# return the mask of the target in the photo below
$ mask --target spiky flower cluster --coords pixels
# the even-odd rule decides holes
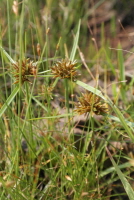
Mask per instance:
[[[11,64],[14,66],[12,72],[12,73],[16,80],[14,83],[14,84],[19,83],[19,79],[20,80],[22,84],[26,81],[30,82],[31,83],[29,79],[28,78],[29,75],[33,75],[36,76],[37,70],[36,71],[36,67],[37,66],[33,65],[33,60],[32,62],[29,58],[21,61],[16,61],[18,62]]]
[[[103,101],[102,100],[100,97],[90,92],[85,92],[87,93],[82,94],[82,96],[78,98],[79,101],[76,106],[76,110],[75,110],[79,115],[88,113],[99,115],[104,114],[108,112],[108,108],[107,104]]]
[[[68,59],[62,59],[61,61],[57,61],[54,66],[51,67],[52,73],[54,76],[54,78],[59,77],[61,79],[70,79],[74,81],[77,75],[78,75],[76,71],[76,67],[75,67],[77,63],[76,61],[72,61]]]

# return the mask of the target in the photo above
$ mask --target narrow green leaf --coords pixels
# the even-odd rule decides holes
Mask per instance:
[[[121,171],[116,163],[113,158],[111,154],[107,148],[106,149],[106,150],[114,167],[121,181],[128,196],[130,200],[134,200],[134,191],[129,183],[122,172]]]
[[[119,50],[118,53],[118,61],[120,76],[120,81],[122,81],[122,85],[125,85],[125,81],[124,83],[125,77],[125,71],[124,60],[122,50]],[[119,43],[118,48],[119,49],[121,49],[121,45]]]
[[[82,82],[78,80],[77,79],[76,84],[77,84],[87,90],[95,94],[103,99],[103,100],[107,101],[107,99],[103,96],[101,91],[93,87]]]
[[[100,177],[102,177],[110,173],[115,172],[115,167],[112,167],[108,168],[104,171],[101,172],[99,176]],[[119,169],[122,169],[132,166],[130,162],[127,162],[118,166]]]
[[[44,62],[50,61],[53,60],[51,61],[58,59],[60,57],[55,57],[53,58],[47,58],[40,61],[34,62],[33,65],[34,66],[38,65]],[[46,70],[45,73],[48,71],[52,71],[50,70]]]
[[[119,72],[120,78],[121,84],[120,82],[121,88],[122,89],[120,89],[123,100],[125,101],[126,97],[126,92],[124,88],[125,84],[125,72],[124,59],[123,55],[122,50],[119,50],[118,53],[118,62]],[[121,45],[119,43],[118,48],[119,49],[121,49]]]
[[[50,116],[38,118],[33,118],[28,120],[34,120],[47,119],[61,118],[70,117],[68,116],[72,117],[76,114],[71,113],[67,113],[67,114],[58,115],[54,116]]]
[[[72,50],[70,56],[70,60],[72,60],[73,62],[76,52],[79,38],[80,28],[81,20],[79,20],[78,28],[77,31],[76,36],[75,36],[73,45]]]
[[[32,99],[40,106],[47,112],[48,112],[47,108],[39,101],[33,96],[32,95]]]
[[[4,54],[9,60],[12,64],[15,64],[16,63],[6,51],[0,46],[0,48]]]
[[[0,118],[13,100],[17,94],[19,90],[19,88],[20,87],[16,86],[9,97],[8,98],[3,105],[0,110]]]
[[[116,117],[111,115],[108,115],[109,118],[115,121],[120,122],[119,118]],[[134,127],[134,122],[127,121],[125,118],[125,120],[126,124],[131,127]]]

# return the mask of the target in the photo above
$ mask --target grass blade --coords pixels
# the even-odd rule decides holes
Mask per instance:
[[[100,174],[100,177],[103,177],[110,173],[116,172],[115,171],[115,167],[109,167],[111,168],[107,168],[104,172],[103,170]],[[118,166],[119,169],[124,169],[128,167],[132,166],[130,162],[127,162]]]
[[[131,186],[127,180],[124,175],[121,171],[116,163],[113,158],[111,154],[107,148],[106,149],[106,150],[114,167],[121,181],[128,196],[130,200],[134,200],[134,192]]]
[[[0,110],[0,118],[13,100],[17,94],[19,90],[19,88],[17,85],[12,92],[11,94],[3,105]]]
[[[4,54],[9,60],[12,64],[15,64],[15,62],[7,52],[0,46],[0,48]]]
[[[28,120],[33,120],[46,119],[50,119],[61,118],[70,117],[71,116],[72,118],[73,114],[72,113],[69,113],[60,115],[52,116],[48,116],[46,117],[34,118]]]
[[[74,42],[70,56],[70,60],[72,60],[73,62],[76,52],[79,38],[80,28],[81,20],[79,20],[78,28],[77,31],[76,35],[74,39]]]

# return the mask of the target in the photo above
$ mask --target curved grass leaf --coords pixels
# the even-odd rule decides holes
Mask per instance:
[[[106,149],[106,150],[114,167],[121,181],[128,196],[130,200],[134,200],[134,191],[129,183],[122,172],[121,171],[120,169],[114,160],[111,154],[107,148]]]
[[[4,54],[9,60],[12,64],[15,64],[15,62],[7,52],[0,46],[0,48]]]
[[[104,171],[101,172],[99,176],[102,177],[106,176],[107,174],[115,172],[115,167],[112,167],[108,168]],[[129,162],[127,162],[118,166],[119,169],[123,169],[131,166],[133,165]]]

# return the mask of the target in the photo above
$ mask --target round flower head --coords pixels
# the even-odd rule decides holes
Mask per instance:
[[[58,77],[62,79],[68,79],[75,80],[76,76],[77,76],[76,67],[75,67],[77,63],[75,62],[77,61],[72,61],[68,59],[62,59],[61,61],[57,61],[54,66],[51,67],[52,73],[54,76],[54,78]]]
[[[89,113],[99,115],[104,114],[108,112],[108,107],[106,103],[102,101],[100,97],[90,92],[85,92],[87,93],[82,94],[82,96],[78,98],[79,101],[76,106],[76,110],[75,111],[79,114],[81,114],[79,115],[86,113],[84,114]]]
[[[35,76],[37,72],[36,67],[33,63],[33,60],[32,62],[29,58],[21,61],[17,61],[14,65],[13,63],[14,68],[13,66],[13,71],[12,73],[16,80],[14,83],[14,84],[19,83],[20,78],[21,80],[22,85],[25,81],[31,82],[30,81],[28,78],[29,75],[33,75]]]

